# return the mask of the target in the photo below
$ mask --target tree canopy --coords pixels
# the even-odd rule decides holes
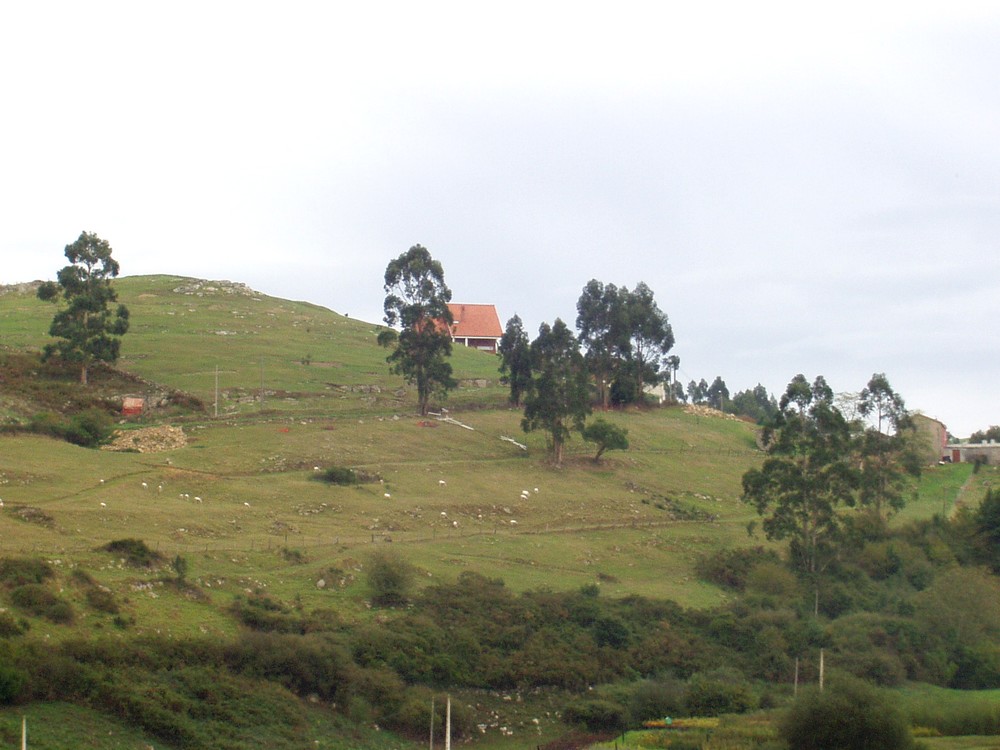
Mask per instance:
[[[509,385],[510,390],[509,401],[515,406],[520,406],[524,395],[530,386],[531,378],[530,345],[529,340],[519,316],[515,315],[507,322],[505,330],[498,347],[498,352],[501,358],[500,370],[502,383]]]
[[[587,371],[575,337],[562,320],[557,319],[551,327],[546,322],[540,326],[538,335],[531,345],[532,381],[526,397],[522,428],[526,433],[539,428],[548,433],[554,462],[561,466],[564,445],[573,430],[582,431],[586,417],[590,412],[588,380]]]
[[[384,289],[387,293],[384,302],[385,321],[390,326],[398,326],[402,329],[397,336],[379,334],[379,343],[384,346],[396,346],[387,359],[393,372],[401,375],[410,383],[416,385],[420,412],[426,415],[431,397],[436,394],[444,395],[458,384],[452,376],[452,368],[448,358],[451,353],[451,339],[448,326],[454,321],[447,305],[451,298],[451,292],[445,283],[442,265],[433,259],[427,249],[418,244],[389,263],[384,276]]]
[[[802,571],[811,574],[819,573],[833,558],[842,529],[841,507],[854,505],[857,478],[851,457],[851,433],[849,424],[833,403],[833,393],[821,375],[811,385],[801,373],[790,382],[781,400],[773,430],[767,431],[768,455],[761,468],[748,470],[743,477],[744,500],[752,504],[763,518],[762,526],[767,538],[775,540],[789,539],[793,564]]]
[[[71,264],[58,271],[57,282],[44,282],[38,287],[37,296],[42,300],[56,302],[61,295],[67,306],[55,314],[48,333],[59,340],[44,347],[43,360],[56,356],[66,361],[80,364],[80,382],[87,384],[89,366],[96,361],[115,363],[120,355],[120,339],[129,329],[129,311],[124,305],[112,306],[117,300],[117,294],[111,286],[111,279],[118,276],[119,264],[112,257],[112,250],[108,242],[91,233],[83,232],[75,242],[65,247],[65,255]]]
[[[641,398],[644,384],[658,382],[662,358],[674,345],[673,332],[666,316],[658,307],[651,289],[642,281],[633,290],[592,280],[584,288],[577,304],[578,314],[576,324],[580,339],[586,350],[585,360],[602,405],[607,407],[612,397],[617,401],[631,401]]]

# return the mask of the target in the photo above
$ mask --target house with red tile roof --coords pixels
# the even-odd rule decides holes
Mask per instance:
[[[458,343],[481,350],[496,353],[503,332],[495,306],[490,304],[474,304],[450,303],[448,306],[453,318],[453,322],[450,328],[451,337],[453,342]]]

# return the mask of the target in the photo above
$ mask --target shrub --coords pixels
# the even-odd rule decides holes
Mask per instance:
[[[43,585],[31,583],[20,586],[11,592],[11,602],[16,606],[32,614],[41,615],[46,609],[57,602],[58,598]]]
[[[795,701],[780,722],[779,733],[791,750],[824,750],[828,748],[847,750],[909,750],[914,744],[906,719],[886,694],[855,678],[843,676],[831,682],[824,692],[813,689],[806,692]]]
[[[346,486],[357,484],[359,480],[355,471],[349,468],[343,467],[331,467],[322,472],[318,477],[319,480],[331,484]]]
[[[628,725],[628,714],[626,708],[618,703],[603,699],[582,699],[569,704],[563,711],[563,720],[570,724],[581,725],[592,731],[619,731],[625,729]]]
[[[113,421],[108,414],[98,409],[90,409],[71,418],[69,425],[65,427],[64,437],[69,442],[84,447],[96,447],[109,439],[113,432]]]
[[[644,680],[637,685],[629,701],[629,708],[632,718],[636,720],[649,720],[671,716],[675,716],[683,712],[684,702],[685,686],[680,680],[668,678],[653,680]]]
[[[407,603],[414,583],[415,569],[397,553],[384,550],[374,552],[370,557],[366,574],[373,604],[380,606],[397,606]]]
[[[761,562],[779,563],[779,559],[776,553],[759,546],[754,548],[732,549],[724,549],[701,557],[696,564],[696,572],[702,579],[726,588],[741,591],[746,587],[748,574]]]
[[[144,567],[148,568],[162,561],[162,556],[157,552],[151,549],[140,539],[125,538],[127,539],[113,540],[99,549],[124,557],[126,564],[134,567]]]
[[[20,670],[11,666],[0,664],[0,705],[7,705],[15,703],[20,697],[27,681],[26,675]]]
[[[252,595],[247,597],[238,596],[231,605],[230,610],[242,624],[256,631],[262,632],[285,633],[303,633],[305,628],[302,618],[292,614],[288,608],[271,598],[263,595]]]
[[[43,560],[26,558],[2,558],[0,562],[0,582],[9,587],[15,587],[30,584],[39,584],[53,577],[54,573],[50,565]]]
[[[61,599],[41,584],[27,584],[14,589],[11,593],[11,600],[14,605],[34,615],[43,617],[57,624],[67,624],[73,620],[74,614],[72,607],[69,603]]]
[[[413,688],[408,690],[398,709],[387,721],[389,727],[411,738],[427,739],[429,727],[429,715],[433,693],[423,688]],[[457,701],[452,701],[451,708],[452,739],[461,739],[470,736],[475,725],[472,713],[466,705]],[[434,735],[436,740],[443,740],[446,724],[447,698],[438,695],[434,700]]]
[[[740,675],[719,670],[711,673],[700,673],[693,675],[689,681],[685,702],[687,711],[690,715],[711,717],[729,713],[743,713],[755,707],[753,691]]]
[[[16,620],[9,612],[0,612],[0,638],[21,635],[29,629],[28,624],[22,620]]]
[[[118,614],[120,610],[118,605],[112,593],[105,589],[96,586],[87,590],[85,596],[89,606],[98,611],[110,614]]]

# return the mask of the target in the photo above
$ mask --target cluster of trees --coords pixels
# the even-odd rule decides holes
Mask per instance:
[[[885,374],[875,373],[859,395],[857,403],[859,418],[848,420],[834,402],[834,393],[821,375],[811,383],[801,374],[791,380],[780,402],[777,414],[764,432],[768,455],[761,467],[749,470],[743,477],[744,500],[753,505],[763,519],[762,526],[767,539],[788,540],[790,556],[796,568],[815,578],[837,559],[846,538],[883,531],[889,516],[904,506],[913,478],[920,474],[920,462],[914,446],[914,429],[903,399],[892,388]],[[847,509],[858,509],[861,513],[848,513]]]
[[[1000,442],[1000,426],[992,425],[987,429],[974,432],[969,438],[969,442],[973,443]]]
[[[516,315],[509,320],[499,346],[501,380],[510,386],[510,403],[525,407],[522,428],[527,432],[540,429],[547,433],[552,454],[557,464],[561,463],[564,446],[573,429],[598,446],[597,459],[608,449],[624,449],[628,445],[624,430],[600,419],[589,425],[585,422],[595,402],[606,409],[612,404],[641,402],[644,386],[658,383],[679,365],[679,358],[667,356],[675,341],[667,316],[659,308],[649,287],[641,282],[632,290],[592,279],[584,288],[577,304],[576,334],[558,317],[553,324],[542,323],[535,339],[530,341],[520,318]]]
[[[510,387],[510,403],[524,409],[523,430],[545,430],[555,463],[561,463],[565,443],[574,430],[598,445],[597,458],[607,450],[628,446],[624,430],[604,421],[587,429],[586,421],[595,399],[604,406],[641,400],[644,385],[660,382],[664,364],[676,370],[679,359],[664,360],[675,341],[666,315],[659,308],[649,287],[641,282],[633,290],[593,280],[586,285],[578,303],[577,335],[560,319],[540,325],[537,337],[531,342],[518,315],[509,320],[499,346],[501,380]],[[452,293],[445,283],[443,269],[424,247],[416,245],[389,263],[384,276],[385,322],[391,327],[379,333],[379,343],[393,349],[387,359],[392,369],[416,387],[421,414],[426,414],[432,397],[445,394],[456,385],[448,358],[451,352],[449,301]]]

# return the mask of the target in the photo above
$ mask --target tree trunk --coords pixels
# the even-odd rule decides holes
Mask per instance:
[[[80,382],[83,386],[88,384],[88,366],[85,362],[81,367],[80,378]]]

